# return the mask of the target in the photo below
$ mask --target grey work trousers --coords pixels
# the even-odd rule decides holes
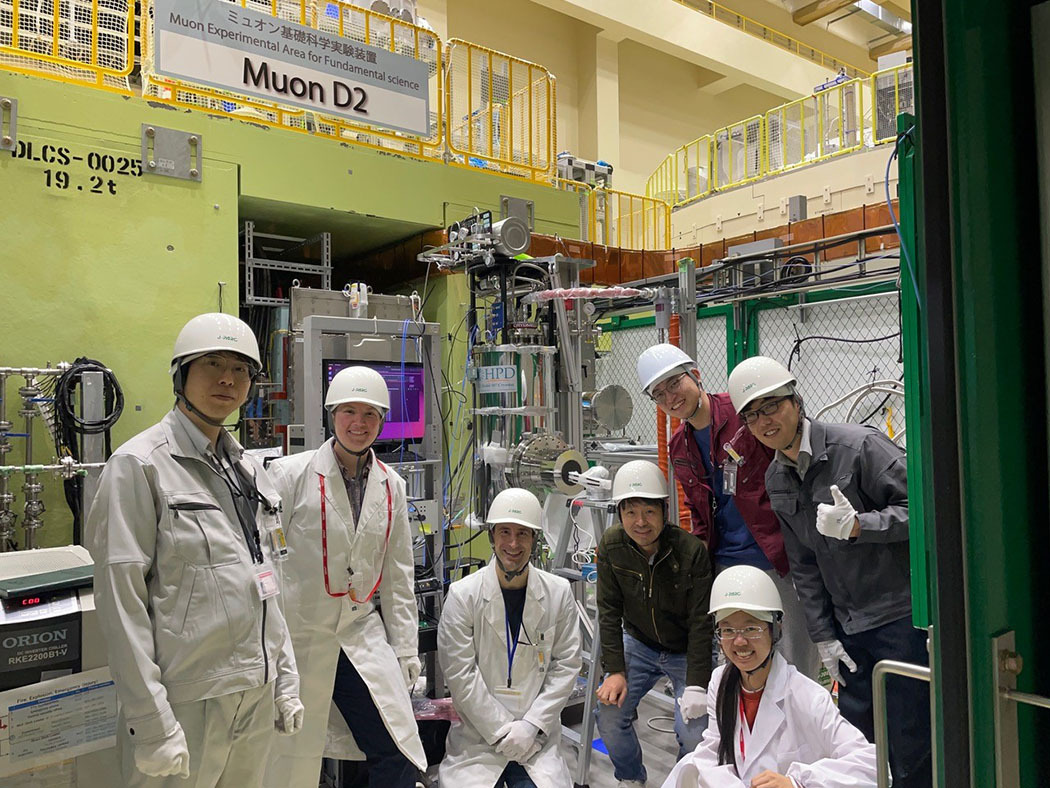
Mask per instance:
[[[232,693],[204,700],[172,705],[173,712],[184,732],[190,757],[190,777],[186,780],[178,776],[150,777],[136,769],[134,758],[134,745],[126,732],[127,728],[122,716],[118,721],[117,749],[126,788],[257,788],[261,786],[271,742],[275,729],[274,682],[260,688]]]

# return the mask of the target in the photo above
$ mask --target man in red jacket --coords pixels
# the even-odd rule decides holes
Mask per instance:
[[[645,350],[636,364],[640,386],[666,415],[682,421],[669,442],[669,457],[676,479],[682,486],[692,518],[692,532],[705,542],[716,574],[730,566],[747,565],[765,570],[776,584],[785,604],[782,653],[801,673],[816,679],[821,663],[805,626],[805,618],[792,583],[779,523],[771,508],[763,479],[774,453],[757,441],[740,420],[727,393],[705,392],[696,362],[676,346],[661,343]]]

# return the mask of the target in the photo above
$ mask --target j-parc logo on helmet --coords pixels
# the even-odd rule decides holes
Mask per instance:
[[[235,336],[227,335],[219,335],[217,339],[221,340],[233,342],[238,342],[239,338]]]
[[[641,481],[634,481],[629,484],[630,489],[638,489],[643,487],[644,483]]]
[[[736,591],[730,591],[725,594],[726,597],[739,597],[743,594],[738,590]]]
[[[367,388],[363,386],[354,386],[352,389],[353,392],[366,393],[368,392]]]
[[[508,507],[508,511],[515,514],[524,514],[522,510],[512,507]]]
[[[742,393],[746,393],[757,385],[757,383],[753,382],[745,385],[742,390]]]

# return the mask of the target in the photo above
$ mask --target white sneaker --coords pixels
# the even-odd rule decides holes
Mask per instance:
[[[632,780],[621,780],[617,782],[617,788],[645,788],[646,783],[642,781]]]

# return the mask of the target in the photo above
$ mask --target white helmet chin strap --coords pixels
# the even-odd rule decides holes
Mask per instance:
[[[376,433],[376,438],[371,441],[363,450],[359,451],[352,450],[340,440],[334,424],[334,410],[328,411],[329,427],[336,442],[344,451],[353,456],[360,457],[366,456],[371,450],[382,431],[385,422],[386,414],[381,417],[379,428]]]
[[[774,612],[774,621],[770,622],[772,640],[769,652],[761,664],[754,669],[745,671],[749,677],[765,668],[771,661],[777,644],[780,638],[781,632],[779,624],[780,622],[777,618]]]
[[[186,398],[182,391],[177,391],[176,394],[177,401],[182,402],[186,407],[190,411],[203,421],[212,426],[217,427],[223,427],[225,423],[225,419],[214,419],[207,415]]]
[[[531,562],[531,556],[519,570],[507,570],[500,559],[498,555],[495,556],[496,562],[500,570],[504,575],[507,582],[511,581],[523,574],[527,571]]]
[[[696,385],[698,392],[698,399],[697,404],[692,413],[683,420],[688,421],[691,419],[698,413],[701,408],[703,399],[703,391],[700,380],[689,373],[687,373]]]
[[[529,566],[537,551],[539,539],[535,530],[531,529],[533,533],[533,543],[528,558],[519,570],[508,570],[501,561],[498,554],[494,553],[495,560],[499,569],[504,575],[507,582],[511,581],[528,571]],[[490,545],[494,545],[493,530],[491,526],[488,530]]]

